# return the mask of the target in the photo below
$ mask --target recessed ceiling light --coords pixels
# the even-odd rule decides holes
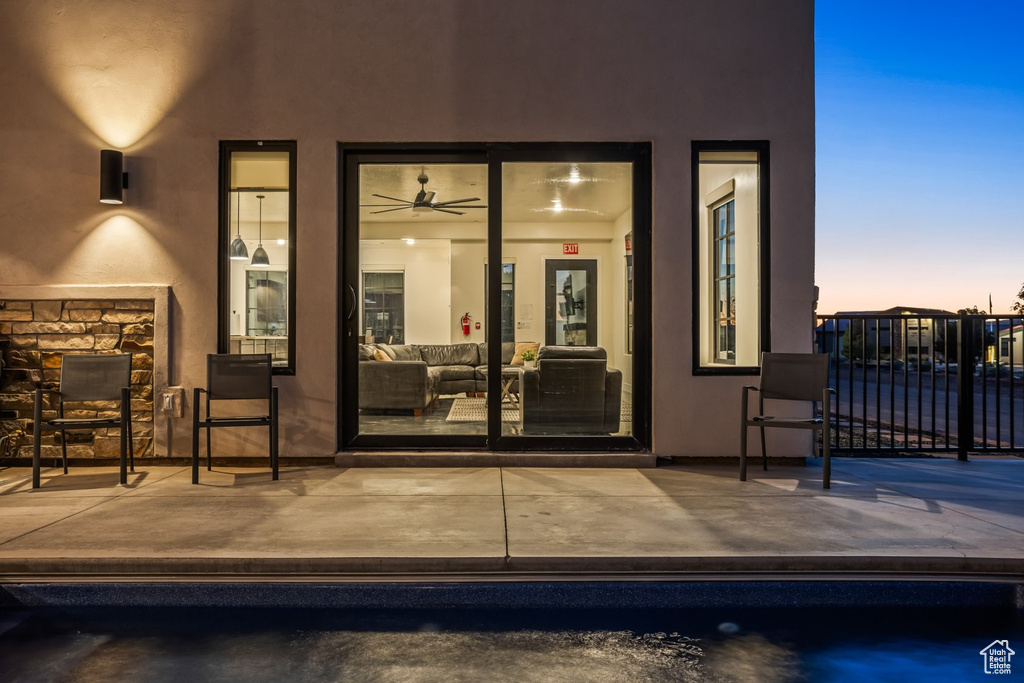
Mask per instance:
[[[579,170],[577,166],[573,165],[571,167],[568,179],[568,182],[572,184],[579,184],[582,180]]]
[[[415,244],[415,239],[411,238],[403,238],[403,242],[404,240],[408,245],[412,245]]]
[[[286,240],[282,238],[277,240],[277,244],[280,245],[284,245],[286,244]]]
[[[552,201],[554,205],[551,210],[555,212],[560,212],[564,210],[564,208],[559,198]]]

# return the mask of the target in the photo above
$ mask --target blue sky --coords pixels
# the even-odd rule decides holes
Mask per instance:
[[[956,309],[968,306],[986,307],[991,292],[995,312],[1008,312],[1024,279],[1024,12],[1024,2],[896,2],[817,0],[815,7],[817,135],[816,283],[820,286],[819,312],[879,309],[899,305]]]

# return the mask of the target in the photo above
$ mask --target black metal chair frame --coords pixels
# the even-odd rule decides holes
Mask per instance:
[[[33,467],[32,488],[40,488],[41,444],[41,431],[61,431],[63,473],[68,474],[67,445],[67,430],[91,429],[116,427],[120,429],[120,484],[127,485],[128,467],[134,474],[134,450],[133,446],[130,395],[132,353],[113,354],[65,354],[62,358],[60,389],[36,388],[34,406]],[[90,401],[119,401],[119,413],[118,417],[96,418],[64,418],[64,402],[86,402]],[[57,417],[47,421],[42,420],[44,394],[57,395]]]
[[[830,489],[831,462],[830,457],[831,423],[831,396],[836,392],[828,387],[828,356],[823,354],[775,353],[762,353],[760,387],[744,386],[742,396],[742,415],[740,457],[740,481],[747,481],[747,428],[759,427],[763,468],[767,472],[767,458],[765,438],[765,428],[811,429],[822,433],[823,489]],[[814,404],[821,400],[821,417],[781,417],[765,414],[765,399],[811,402],[813,411]],[[757,391],[759,395],[759,407],[757,416],[749,416],[749,391]]]
[[[272,385],[272,354],[209,354],[207,361],[207,388],[194,388],[193,418],[192,483],[199,484],[199,430],[206,428],[207,471],[212,469],[211,429],[223,427],[268,427],[270,457],[273,480],[279,480],[278,447],[278,388]],[[211,402],[221,400],[258,400],[267,399],[267,411],[266,415],[211,417]],[[222,380],[218,370],[221,366],[242,371],[235,375],[242,380],[241,384],[232,385],[231,380]],[[205,419],[200,419],[200,399],[205,393]]]

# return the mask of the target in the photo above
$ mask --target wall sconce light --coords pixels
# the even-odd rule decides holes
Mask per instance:
[[[123,153],[119,151],[106,149],[101,151],[100,188],[100,202],[107,204],[123,204],[123,189],[128,188],[128,174],[123,171]]]

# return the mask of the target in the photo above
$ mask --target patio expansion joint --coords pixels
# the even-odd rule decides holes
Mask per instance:
[[[113,501],[126,495],[130,491],[125,491],[107,498],[102,498],[94,504],[47,523],[18,535],[0,542],[0,547],[12,542],[19,540],[55,525],[66,521],[95,509],[105,504]]]

